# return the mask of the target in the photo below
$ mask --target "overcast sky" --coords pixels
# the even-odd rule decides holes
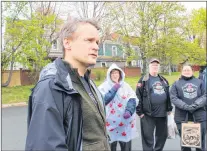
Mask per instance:
[[[198,9],[204,7],[202,8],[206,8],[206,2],[181,2],[187,9],[187,11],[190,11],[194,9]]]

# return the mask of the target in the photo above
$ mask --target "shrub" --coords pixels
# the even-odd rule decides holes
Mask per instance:
[[[105,70],[96,70],[95,72],[94,70],[95,80],[99,81],[103,80],[106,76]]]

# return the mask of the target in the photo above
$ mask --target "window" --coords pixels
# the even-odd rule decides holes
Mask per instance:
[[[112,46],[112,56],[117,56],[117,47],[116,46]]]
[[[106,67],[106,62],[102,62],[101,65],[101,67]]]
[[[132,66],[136,66],[137,64],[136,60],[132,60],[131,64],[132,62]]]
[[[126,57],[126,54],[124,52],[123,54],[123,59],[127,58]]]
[[[54,40],[52,44],[52,49],[56,50],[57,48],[57,40]]]
[[[143,63],[142,60],[138,60],[138,67],[142,67]]]

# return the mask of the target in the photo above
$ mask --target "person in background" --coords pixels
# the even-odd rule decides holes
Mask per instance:
[[[182,71],[180,79],[175,82],[172,86],[170,90],[170,97],[172,102],[175,106],[175,113],[174,117],[178,130],[181,136],[181,123],[187,121],[197,122],[202,124],[201,125],[202,149],[200,149],[196,148],[196,151],[205,151],[205,147],[206,141],[205,142],[206,124],[206,113],[205,109],[206,101],[206,96],[205,89],[204,89],[202,81],[199,79],[194,77],[192,68],[190,65],[184,64],[186,65],[183,65]],[[187,147],[182,147],[181,150],[184,151],[191,151],[191,148]]]
[[[197,77],[203,81],[203,84],[206,91],[207,89],[207,67],[206,66],[202,66],[200,71],[199,72],[199,77]]]
[[[167,125],[167,115],[171,113],[173,107],[172,106],[170,101],[169,90],[169,85],[167,80],[162,76],[158,74],[160,66],[160,62],[158,59],[154,58],[150,60],[149,67],[149,73],[148,73],[140,78],[137,84],[136,94],[139,100],[139,103],[136,110],[137,113],[140,118],[142,142],[142,146],[144,151],[162,151],[168,136]],[[154,135],[154,129],[155,131],[155,138]],[[155,140],[153,139],[156,138]]]
[[[117,143],[118,141],[121,147],[121,151],[131,151],[131,140],[138,136],[138,132],[136,128],[136,113],[135,111],[138,104],[138,100],[135,94],[135,93],[129,85],[124,81],[125,75],[122,69],[117,66],[116,64],[112,64],[109,68],[107,72],[107,77],[105,82],[103,83],[98,87],[104,99],[106,107],[106,126],[110,139],[111,147],[111,151],[116,151]]]
[[[52,63],[50,63],[41,71],[39,80],[36,86],[33,90],[29,103],[28,110],[28,130],[25,150],[62,150],[67,151],[94,150],[110,150],[105,123],[106,124],[104,106],[102,97],[98,89],[90,78],[90,71],[88,67],[95,65],[97,59],[99,47],[99,28],[96,21],[91,19],[70,19],[63,27],[60,33],[60,42],[63,52],[63,59],[58,58]]]

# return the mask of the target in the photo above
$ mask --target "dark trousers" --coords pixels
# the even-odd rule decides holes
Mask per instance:
[[[120,145],[121,149],[121,151],[131,151],[131,141],[127,142],[124,142],[118,141]],[[111,151],[116,151],[117,145],[117,141],[114,142],[110,144],[111,148]]]
[[[141,122],[141,129],[142,143],[143,151],[162,151],[166,141],[168,135],[167,128],[167,117],[153,117],[146,115],[141,119],[140,124]],[[154,129],[155,131],[155,141],[154,138]]]
[[[206,121],[202,122],[201,123],[201,131],[202,135],[201,133],[202,145],[202,149],[196,148],[196,151],[205,151],[205,147],[206,143],[205,139],[206,131]],[[181,150],[184,151],[191,151],[191,148],[187,147],[181,147]],[[181,137],[181,124],[177,124],[178,132],[179,130],[179,134]]]

